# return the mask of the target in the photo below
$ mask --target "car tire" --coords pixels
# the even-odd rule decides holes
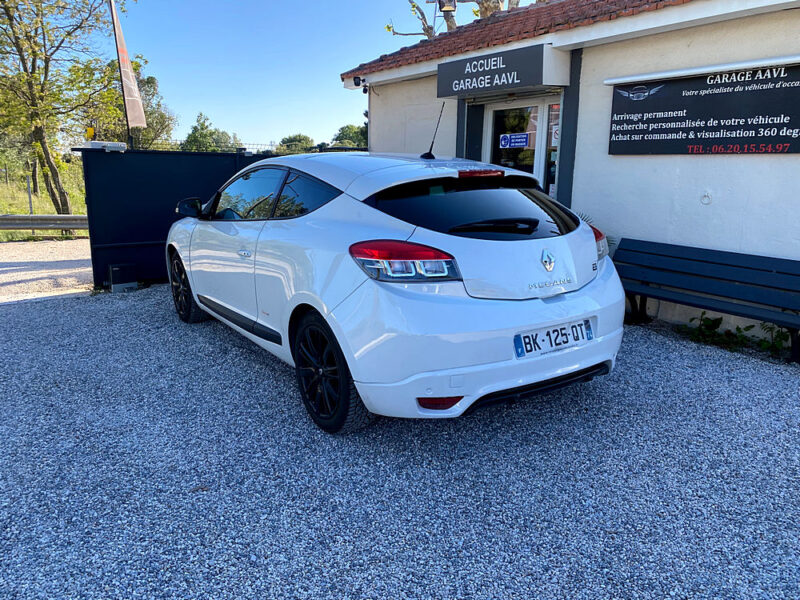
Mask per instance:
[[[312,312],[303,317],[292,342],[292,349],[298,386],[305,407],[309,415],[316,425],[326,432],[343,434],[357,431],[372,423],[373,415],[365,407],[356,389],[343,353],[332,331],[319,313]]]
[[[174,305],[179,318],[186,323],[196,323],[207,319],[207,315],[199,306],[195,300],[184,265],[177,251],[172,251],[170,258],[170,281]]]

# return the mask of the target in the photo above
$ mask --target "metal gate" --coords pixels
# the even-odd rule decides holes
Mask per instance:
[[[102,149],[75,148],[82,153],[94,284],[97,289],[111,286],[110,269],[125,279],[119,281],[116,274],[113,283],[166,281],[167,275],[164,251],[168,232],[173,222],[180,218],[175,212],[177,201],[189,197],[210,198],[227,179],[246,166],[266,157],[262,155],[249,156],[243,153],[214,153],[130,150],[125,152],[108,152]]]

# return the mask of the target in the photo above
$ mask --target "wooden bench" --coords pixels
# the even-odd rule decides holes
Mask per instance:
[[[791,360],[800,363],[800,342],[797,337],[800,326],[800,261],[719,251],[631,239],[622,239],[613,258],[631,306],[631,323],[647,321],[647,299],[652,298],[771,323],[786,329],[790,332],[792,348]]]

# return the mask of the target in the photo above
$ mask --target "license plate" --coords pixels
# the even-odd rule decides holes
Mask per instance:
[[[516,357],[520,359],[533,355],[539,355],[579,345],[592,340],[594,336],[590,320],[586,319],[579,321],[554,326],[516,335],[514,339],[514,346]]]

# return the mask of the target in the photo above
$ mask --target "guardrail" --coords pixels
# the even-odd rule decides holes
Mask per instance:
[[[87,216],[83,215],[0,215],[0,230],[83,230],[88,229],[88,221]]]

